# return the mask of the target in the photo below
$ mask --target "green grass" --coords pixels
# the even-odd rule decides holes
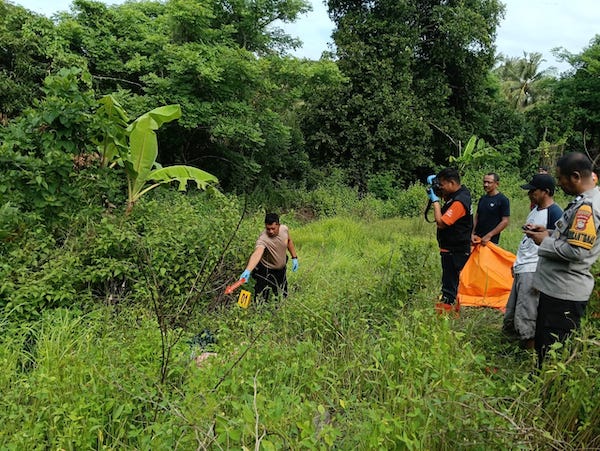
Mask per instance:
[[[301,264],[298,273],[289,273],[291,295],[279,304],[252,303],[246,311],[232,301],[209,315],[200,315],[190,323],[186,338],[208,328],[218,339],[210,349],[216,353],[198,368],[191,357],[201,351],[182,340],[176,345],[166,384],[160,384],[160,334],[154,317],[143,310],[102,308],[86,314],[61,310],[47,311],[40,320],[23,326],[3,320],[0,349],[3,373],[0,377],[0,448],[5,449],[337,449],[575,449],[599,447],[599,347],[596,322],[588,320],[573,346],[557,349],[542,373],[536,376],[534,356],[501,339],[502,313],[489,309],[463,309],[460,318],[439,317],[432,310],[440,283],[440,268],[434,226],[419,218],[362,221],[336,217],[291,228]],[[502,237],[502,246],[515,251],[527,208],[514,202],[512,223]]]

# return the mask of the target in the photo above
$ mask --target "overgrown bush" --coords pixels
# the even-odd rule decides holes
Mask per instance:
[[[597,326],[593,319],[586,321],[572,346],[557,347],[538,377],[532,356],[500,340],[501,312],[486,309],[462,309],[458,318],[435,315],[433,305],[439,282],[439,258],[434,238],[434,227],[420,217],[370,222],[338,216],[294,227],[293,234],[300,256],[300,271],[290,274],[290,296],[276,304],[251,303],[247,310],[225,303],[219,309],[190,317],[186,330],[172,329],[166,333],[184,338],[174,344],[166,379],[160,384],[161,335],[155,318],[143,304],[101,307],[84,314],[78,309],[46,309],[36,321],[25,322],[5,313],[0,319],[0,362],[5,370],[0,378],[0,449],[30,449],[41,443],[54,448],[187,449],[205,448],[316,449],[488,449],[597,448],[598,427],[597,376],[598,359]],[[165,229],[164,240],[180,256],[185,248],[166,217],[182,223],[181,232],[194,234],[191,224],[212,211],[211,200],[165,192],[140,204],[129,226],[147,243],[159,243],[160,233],[151,228]],[[263,213],[251,213],[240,230],[239,251],[244,261],[262,223]],[[210,348],[192,348],[192,335],[208,328],[215,338]],[[123,233],[118,223],[113,229],[103,224],[101,237],[106,240],[112,232]],[[214,353],[198,364],[192,359],[206,349]],[[199,228],[210,234],[211,226],[200,221]],[[225,224],[218,213],[216,231]],[[160,282],[168,291],[169,274]],[[117,242],[132,245],[118,234]],[[95,244],[101,235],[87,242]]]
[[[0,205],[0,242],[15,239],[23,222],[20,218],[20,210],[16,207],[12,206],[10,202]]]
[[[386,200],[394,196],[398,186],[396,175],[391,171],[384,171],[370,176],[367,181],[367,191],[379,199]]]
[[[0,384],[3,395],[0,400],[0,448],[33,449],[35,443],[59,449],[77,449],[131,446],[141,448],[171,448],[175,446],[177,433],[168,432],[180,427],[168,420],[164,406],[159,403],[159,392],[154,384],[160,360],[159,346],[160,338],[154,319],[130,312],[124,317],[113,316],[107,311],[97,311],[87,315],[72,309],[55,309],[44,312],[40,319],[26,327],[6,324],[0,339],[0,360],[4,369]]]
[[[21,116],[0,129],[0,189],[5,199],[11,202],[25,212],[35,212],[43,216],[47,221],[51,221],[62,212],[77,205],[82,196],[77,183],[73,183],[76,175],[73,169],[77,164],[77,158],[90,152],[92,147],[88,137],[92,126],[90,112],[94,104],[94,95],[91,86],[91,75],[80,68],[60,69],[57,74],[46,77],[42,91],[46,94]]]
[[[396,216],[404,217],[408,218],[422,216],[423,213],[428,200],[424,186],[418,183],[411,185],[406,189],[398,190],[392,199],[392,203]]]
[[[304,199],[304,203],[312,209],[316,213],[317,217],[332,217],[336,215],[349,215],[354,208],[359,204],[358,191],[345,185],[334,184],[332,185],[319,187],[314,190],[307,193]]]
[[[139,204],[137,211],[128,217],[124,216],[122,210],[106,214],[97,222],[86,223],[72,230],[58,241],[41,226],[37,235],[31,233],[23,238],[22,247],[15,247],[11,254],[12,262],[1,265],[2,275],[0,290],[3,307],[25,317],[41,313],[44,309],[86,304],[91,301],[110,303],[139,303],[150,306],[151,292],[173,306],[180,305],[190,295],[199,303],[198,290],[207,290],[201,295],[204,303],[209,302],[212,284],[223,284],[227,275],[226,268],[231,264],[237,267],[241,266],[238,255],[226,250],[241,214],[239,206],[235,200],[224,196],[198,193],[185,196],[169,191],[165,191]]]

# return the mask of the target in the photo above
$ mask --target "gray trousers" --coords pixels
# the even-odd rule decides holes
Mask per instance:
[[[533,286],[534,272],[523,273],[515,274],[512,287],[507,303],[503,323],[504,330],[516,332],[521,340],[526,340],[533,339],[535,335],[538,305],[539,301],[539,292]]]

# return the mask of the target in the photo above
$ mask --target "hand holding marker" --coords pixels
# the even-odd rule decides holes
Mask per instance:
[[[241,275],[239,280],[233,284],[226,287],[225,292],[226,295],[230,294],[234,291],[239,287],[248,281],[250,277],[250,271],[246,269]]]

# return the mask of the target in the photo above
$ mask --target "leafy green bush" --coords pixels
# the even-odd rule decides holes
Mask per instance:
[[[0,241],[4,241],[15,238],[17,234],[22,222],[19,217],[20,213],[17,207],[12,206],[10,202],[7,202],[0,206]]]
[[[420,184],[416,183],[405,189],[397,191],[396,195],[393,199],[393,203],[396,210],[396,215],[402,217],[415,217],[422,216],[428,200],[424,187]]]
[[[373,194],[376,198],[386,200],[394,196],[397,189],[397,180],[395,174],[391,171],[384,171],[370,176],[367,181],[367,186],[368,192]]]
[[[72,449],[132,447],[136,448],[173,447],[178,433],[157,401],[158,392],[154,384],[160,354],[156,352],[160,338],[153,319],[129,312],[126,319],[113,316],[105,310],[86,315],[76,311],[57,309],[47,311],[28,330],[12,325],[1,337],[0,361],[5,364],[6,376],[1,379],[0,421],[3,425],[0,435],[0,447],[11,449],[32,449],[41,443],[52,448]],[[32,363],[26,372],[21,372],[16,362],[23,357]],[[25,335],[33,337],[33,342],[28,349],[21,348]]]
[[[350,215],[359,202],[357,190],[351,188],[343,185],[334,185],[319,187],[314,190],[307,193],[304,202],[307,205],[316,213],[317,217],[332,217],[336,215]]]
[[[52,448],[163,449],[181,448],[342,449],[504,449],[589,448],[598,447],[597,367],[600,359],[595,319],[587,320],[571,345],[557,346],[539,376],[533,375],[533,357],[500,340],[501,312],[489,309],[462,309],[459,319],[434,314],[433,304],[439,281],[439,258],[434,239],[434,227],[417,218],[362,221],[344,216],[312,222],[293,230],[301,261],[300,271],[290,274],[290,296],[277,304],[259,305],[253,300],[248,310],[231,305],[190,317],[186,331],[176,328],[161,336],[155,316],[143,305],[98,306],[84,315],[77,309],[46,309],[36,321],[25,322],[13,316],[2,317],[0,332],[0,362],[5,370],[0,378],[0,449],[33,449],[41,443]],[[84,232],[102,232],[86,241],[91,245],[116,233],[116,241],[130,247],[139,240],[157,245],[163,228],[164,242],[182,256],[186,242],[175,235],[176,225],[166,223],[169,217],[181,224],[181,232],[195,236],[191,222],[209,234],[226,224],[210,199],[200,196],[173,196],[167,191],[142,202],[127,223],[112,221]],[[263,221],[262,213],[251,214],[240,228],[238,249],[245,257]],[[207,348],[187,346],[185,338],[208,328],[215,337],[210,356],[197,365],[192,359]],[[177,336],[183,337],[171,348],[172,358],[164,384],[159,382],[162,342]],[[137,232],[131,241],[123,231],[126,224]],[[172,276],[159,275],[166,293]],[[219,224],[213,226],[199,219],[207,215]],[[54,248],[48,239],[49,257]],[[165,298],[165,306],[177,304]],[[167,265],[169,256],[160,256]]]
[[[597,339],[598,321],[591,318],[582,327],[581,331],[564,344],[558,343],[553,346],[548,359],[539,376],[539,380],[533,391],[526,396],[523,403],[518,405],[518,414],[524,422],[537,421],[530,426],[539,429],[552,431],[556,442],[561,447],[584,448],[594,448],[600,446],[600,403],[597,396],[600,385],[599,372],[597,364],[600,359],[600,345]],[[540,435],[537,440],[544,440]]]
[[[141,201],[130,217],[104,218],[102,222],[90,228],[88,233],[93,245],[82,250],[86,268],[84,279],[96,293],[107,299],[113,297],[129,298],[134,302],[148,303],[153,292],[163,302],[168,302],[175,311],[191,295],[197,303],[197,292],[202,293],[202,286],[223,280],[222,259],[231,253],[225,249],[235,231],[240,212],[236,201],[216,193],[196,193],[185,196],[168,191],[162,191],[152,198]],[[224,260],[225,264],[231,261],[229,257]]]
[[[44,309],[84,304],[99,301],[111,304],[129,302],[149,305],[152,293],[173,306],[179,305],[193,293],[201,292],[214,284],[224,283],[228,266],[241,267],[235,249],[225,250],[241,214],[236,200],[216,194],[192,194],[185,196],[168,191],[163,191],[139,205],[139,210],[127,218],[122,211],[104,215],[97,223],[89,222],[71,230],[58,240],[40,226],[38,234],[28,233],[10,255],[13,261],[1,265],[2,282],[0,286],[1,306],[17,315],[27,317],[41,313]],[[202,295],[205,303],[209,302],[210,296]],[[196,303],[199,294],[193,294]]]
[[[43,89],[45,96],[23,115],[0,130],[0,190],[6,200],[11,201],[23,211],[34,211],[45,216],[46,220],[50,221],[66,207],[76,205],[79,197],[77,186],[71,183],[74,177],[74,166],[77,155],[84,154],[89,150],[90,144],[87,135],[91,127],[90,110],[94,102],[90,74],[78,68],[61,69],[56,75],[47,76]]]

